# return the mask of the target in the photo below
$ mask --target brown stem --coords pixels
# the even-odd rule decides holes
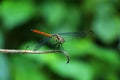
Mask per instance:
[[[66,52],[62,50],[52,50],[40,51],[26,50],[16,50],[4,49],[0,49],[0,53],[11,54],[46,54],[55,53],[56,52],[61,53],[65,55],[67,59],[66,63],[69,63],[70,59],[67,52]]]

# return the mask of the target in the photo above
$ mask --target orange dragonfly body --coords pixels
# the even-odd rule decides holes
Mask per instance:
[[[49,34],[44,32],[38,31],[40,30],[33,29],[32,32],[36,32],[35,33],[43,35],[49,37],[47,38],[40,43],[40,45],[36,46],[37,47],[33,50],[38,50],[41,46],[42,45],[50,38],[51,38],[56,41],[56,44],[55,45],[59,47],[63,45],[62,44],[65,42],[64,38],[63,38],[58,34]]]
[[[50,34],[43,32],[40,31],[35,29],[32,29],[31,31],[38,34],[46,36],[48,38],[46,38],[37,45],[34,50],[37,50],[45,43],[51,38],[55,41],[56,41],[56,42],[55,46],[60,47],[62,47],[62,45],[65,41],[63,37],[60,36],[63,35],[77,35],[78,37],[82,37],[86,36],[89,32],[93,32],[92,31],[88,31],[74,32],[63,33],[55,34]],[[67,55],[67,60],[68,58],[67,63],[69,63],[69,58]]]
[[[53,35],[49,34],[48,34],[44,32],[39,31],[39,30],[34,29],[30,31],[40,34],[45,36],[50,37]]]

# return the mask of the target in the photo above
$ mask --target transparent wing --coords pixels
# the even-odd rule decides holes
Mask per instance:
[[[51,37],[46,37],[48,38],[45,38],[42,40],[38,42],[38,43],[34,49],[34,51],[38,50],[41,46],[45,44]]]
[[[87,34],[94,33],[91,31],[83,31],[79,32],[74,32],[62,33],[58,34],[61,35],[65,35],[76,36],[83,37],[87,35]]]

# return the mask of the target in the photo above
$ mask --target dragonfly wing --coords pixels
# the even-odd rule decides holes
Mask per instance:
[[[62,33],[58,34],[61,35],[65,35],[76,36],[83,37],[90,33],[92,33],[92,31],[82,31],[80,32],[74,32]]]
[[[34,49],[34,51],[38,50],[41,46],[45,44],[50,38],[51,37],[46,37],[48,38],[44,38],[42,41],[38,42],[38,43]]]

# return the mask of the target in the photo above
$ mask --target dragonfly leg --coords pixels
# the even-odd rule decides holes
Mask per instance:
[[[54,47],[58,49],[59,47],[58,48],[59,44],[57,42],[56,44],[55,42]]]
[[[54,45],[56,48],[58,44],[56,43]]]
[[[60,44],[60,49],[63,50],[64,50],[63,46],[64,45]]]

